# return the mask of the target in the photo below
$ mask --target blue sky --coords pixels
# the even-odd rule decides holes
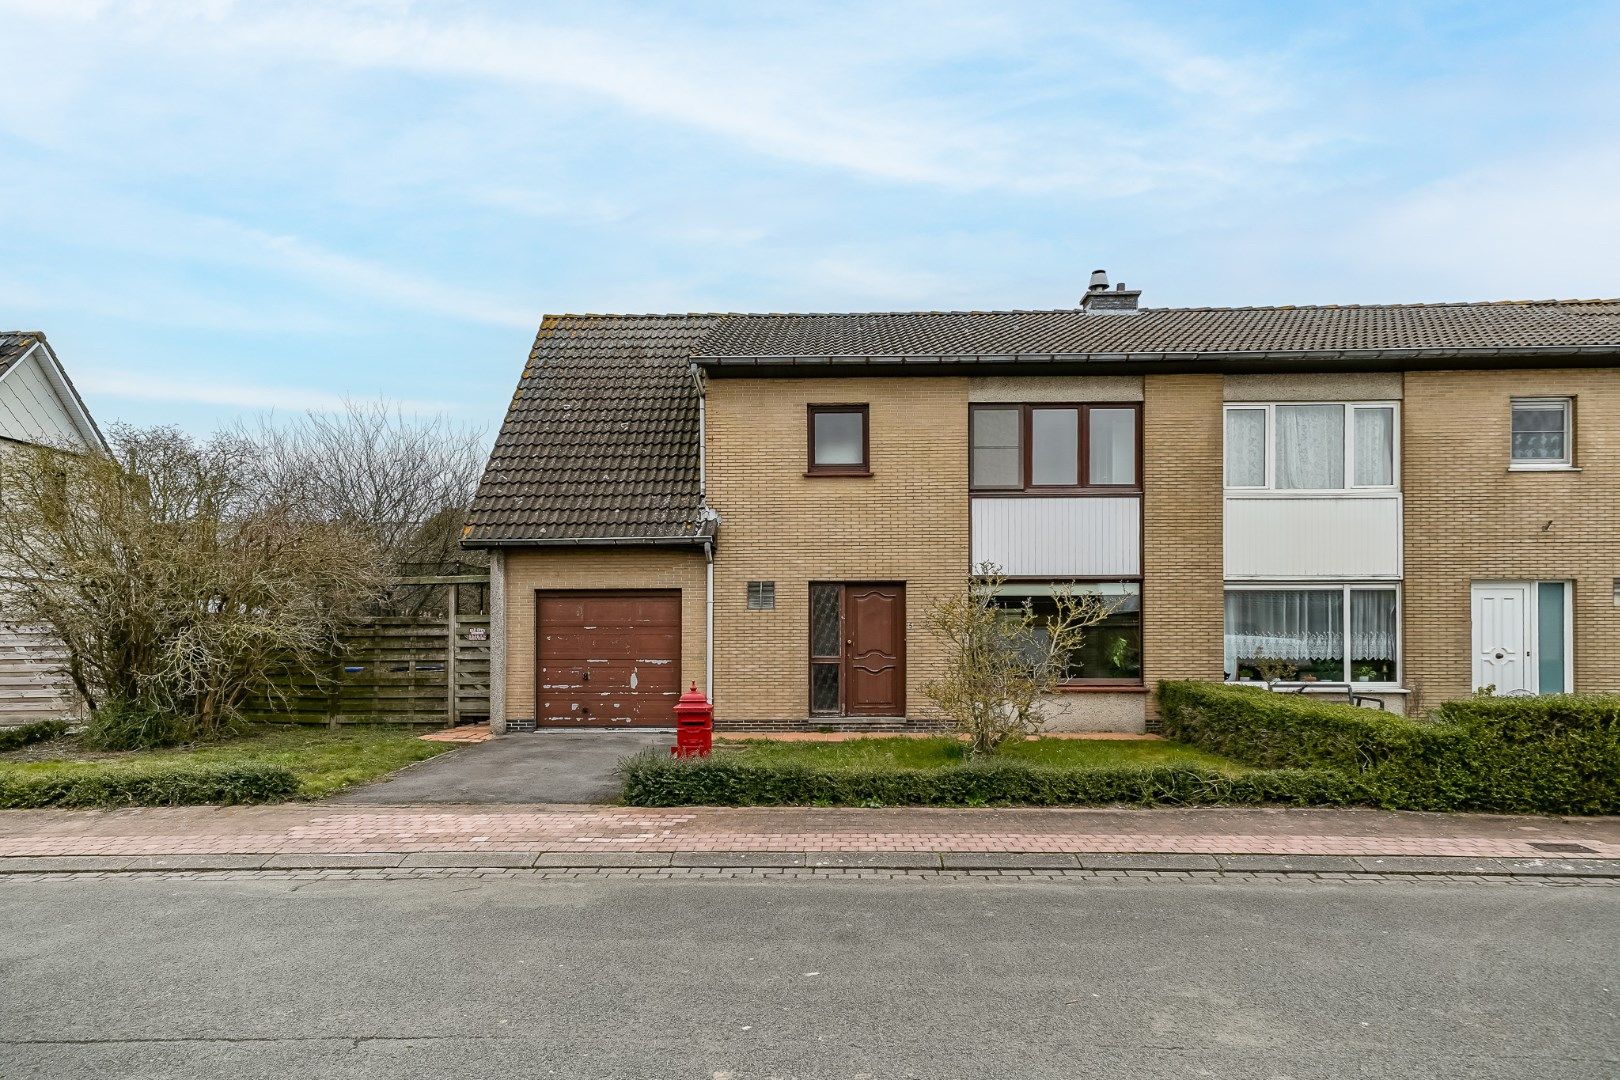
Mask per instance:
[[[1146,306],[1382,302],[1620,295],[1620,4],[795,4],[277,3],[0,0],[6,76],[0,88],[0,326],[45,329],[99,417],[207,429],[249,412],[328,407],[343,397],[386,397],[494,429],[543,312],[1057,307],[1074,305],[1094,266],[1143,289]]]

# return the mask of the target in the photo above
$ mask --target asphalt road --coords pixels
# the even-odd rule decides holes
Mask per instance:
[[[1473,885],[1266,883],[997,884],[904,882],[542,881],[45,880],[0,880],[0,1075],[8,1080],[87,1077],[328,1078],[614,1077],[746,1080],[768,1077],[1076,1078],[1613,1077],[1620,1073],[1620,889]]]

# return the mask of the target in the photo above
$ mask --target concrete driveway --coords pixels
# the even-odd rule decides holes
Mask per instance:
[[[409,768],[379,782],[359,787],[329,801],[344,804],[400,805],[437,804],[610,803],[620,794],[615,768],[620,759],[651,747],[665,753],[674,741],[673,731],[568,730],[507,734],[445,754]]]

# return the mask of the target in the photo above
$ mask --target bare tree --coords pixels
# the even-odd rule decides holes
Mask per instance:
[[[986,562],[969,578],[966,589],[935,602],[927,613],[928,626],[945,647],[945,673],[924,688],[929,698],[969,740],[971,757],[991,755],[1004,741],[1038,733],[1043,722],[1042,699],[1054,692],[1067,667],[1071,653],[1080,648],[1086,629],[1107,619],[1117,602],[1098,595],[1059,588],[1053,594],[1056,610],[1050,617],[1038,615],[1029,601],[1013,609],[996,603],[1004,580],[999,567]]]
[[[466,558],[459,545],[461,531],[487,455],[484,434],[475,427],[458,425],[444,415],[418,416],[384,402],[348,401],[340,412],[311,412],[284,422],[268,416],[242,434],[256,444],[267,476],[289,478],[304,486],[303,500],[330,519],[366,531],[396,573],[414,566],[440,567]]]
[[[316,482],[304,472],[263,469],[258,446],[237,434],[197,441],[173,428],[112,427],[110,455],[68,453],[41,447],[19,447],[0,457],[0,562],[12,575],[6,603],[15,620],[49,626],[66,646],[67,674],[95,714],[108,710],[156,717],[190,735],[211,735],[232,718],[251,694],[274,692],[269,676],[292,667],[320,676],[342,623],[375,598],[383,579],[379,548],[367,532],[320,513],[306,497]]]

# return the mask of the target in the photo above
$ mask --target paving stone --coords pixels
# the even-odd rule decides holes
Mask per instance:
[[[854,869],[938,869],[941,865],[941,855],[931,852],[808,852],[807,865],[812,867]]]
[[[525,868],[535,865],[536,853],[526,852],[489,850],[480,850],[469,852],[418,852],[407,854],[399,865],[406,867],[447,868]]]
[[[267,855],[217,853],[213,854],[176,854],[137,856],[129,858],[122,869],[131,871],[140,870],[223,870],[256,869],[267,865],[271,857]]]
[[[0,858],[0,873],[95,872],[121,869],[131,860],[127,856],[16,856]]]
[[[670,865],[671,854],[659,852],[607,851],[593,852],[548,852],[537,855],[532,865],[538,867],[561,868],[665,867]]]
[[[368,853],[345,854],[341,853],[320,853],[316,854],[281,854],[270,856],[263,866],[267,869],[337,869],[360,868],[387,868],[399,866],[404,860],[404,854]]]
[[[1034,870],[1075,869],[1080,865],[1076,856],[1069,853],[1045,852],[1014,853],[1006,852],[946,852],[942,854],[943,867],[948,870],[983,869],[1010,870]]]
[[[1291,856],[1260,854],[1238,854],[1234,855],[1216,855],[1215,859],[1224,871],[1234,871],[1280,873],[1337,873],[1356,872],[1362,869],[1355,859],[1349,857],[1304,855],[1300,856]]]
[[[1366,856],[1353,859],[1364,871],[1376,873],[1403,874],[1500,874],[1506,872],[1501,859],[1448,856],[1385,856],[1379,857]]]
[[[743,868],[751,867],[768,868],[783,868],[802,867],[806,865],[806,855],[801,852],[679,852],[672,854],[670,866],[696,868],[700,867]]]
[[[1080,854],[1079,859],[1080,866],[1087,869],[1096,870],[1206,871],[1215,872],[1221,868],[1214,855],[1200,854],[1151,854],[1129,853],[1102,853],[1098,854]]]
[[[1606,859],[1552,859],[1530,858],[1502,858],[1494,861],[1504,866],[1506,873],[1514,875],[1539,876],[1570,876],[1620,878],[1620,860]]]

